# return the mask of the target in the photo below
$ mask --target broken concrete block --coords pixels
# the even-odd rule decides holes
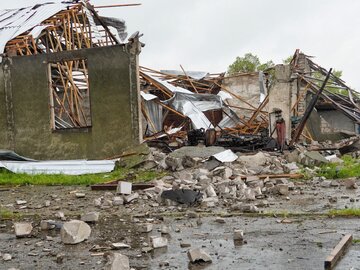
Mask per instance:
[[[170,234],[170,228],[168,226],[164,225],[162,225],[160,229],[160,232],[163,234]]]
[[[32,231],[33,227],[31,223],[24,222],[22,223],[14,223],[14,226],[16,237],[26,237],[30,235]]]
[[[27,204],[27,201],[25,200],[16,200],[16,204],[18,205],[22,205]]]
[[[205,190],[207,196],[210,197],[216,197],[217,195],[213,186],[211,185],[209,185]]]
[[[230,208],[233,210],[237,210],[241,212],[248,213],[258,213],[259,211],[259,210],[255,205],[249,204],[247,204],[239,203],[234,205]]]
[[[152,247],[155,248],[160,248],[165,247],[168,245],[168,241],[167,238],[159,236],[151,236],[150,239],[151,239]]]
[[[358,187],[357,182],[356,184],[356,179],[354,176],[353,178],[349,178],[344,180],[343,181],[344,186],[348,189],[357,189]]]
[[[63,212],[60,211],[55,214],[56,217],[62,219],[60,220],[64,221],[66,220],[65,216]]]
[[[51,230],[57,228],[61,228],[62,224],[60,223],[56,223],[55,221],[51,220],[41,220],[40,222],[40,226],[41,230]]]
[[[234,229],[233,233],[233,237],[235,241],[243,241],[243,234],[244,236],[243,230],[238,229]]]
[[[124,204],[124,199],[120,196],[116,196],[114,197],[112,202],[113,206],[119,206]]]
[[[88,212],[88,213],[81,215],[81,220],[85,222],[92,223],[97,222],[99,219],[99,212]]]
[[[116,250],[121,249],[130,248],[130,245],[128,245],[124,243],[112,243],[111,246],[111,248]]]
[[[220,217],[216,217],[215,222],[223,224],[224,223],[226,223],[225,219]]]
[[[134,200],[138,198],[139,198],[139,194],[135,192],[135,193],[132,194],[125,197],[124,200],[125,203],[129,203]]]
[[[139,231],[143,233],[147,233],[152,231],[153,229],[153,225],[150,223],[143,223],[145,224],[140,224],[139,227]]]
[[[119,181],[117,187],[116,193],[118,194],[122,194],[129,195],[132,193],[132,183],[129,182]]]
[[[191,243],[189,242],[188,242],[182,241],[184,242],[180,242],[180,247],[183,248],[191,247]]]
[[[85,193],[75,193],[76,198],[83,198],[87,195]]]
[[[223,166],[219,167],[217,167],[213,172],[213,176],[219,176],[223,178],[223,179],[227,179],[231,177],[233,174],[233,172],[231,168]]]
[[[106,265],[105,266],[105,270],[130,270],[130,266],[128,257],[119,253],[110,253],[108,254],[107,255],[107,259],[108,261]]]
[[[276,185],[276,187],[280,195],[288,195],[289,193],[289,188],[287,184],[280,184]]]
[[[188,251],[188,256],[190,260],[192,263],[201,262],[206,262],[211,263],[212,261],[211,257],[203,250],[200,248],[195,248],[197,249],[192,249]]]
[[[2,255],[3,262],[4,261],[10,261],[12,258],[11,254],[6,253]]]
[[[60,233],[61,235],[61,239],[64,244],[76,244],[81,242],[89,238],[91,233],[91,229],[89,225],[83,221],[77,220],[72,220],[64,223],[62,228],[61,229]]]

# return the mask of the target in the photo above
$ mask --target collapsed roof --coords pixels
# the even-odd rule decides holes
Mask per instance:
[[[16,9],[6,9],[0,11],[0,53],[11,56],[16,55],[28,55],[40,53],[50,53],[65,50],[73,50],[101,46],[106,46],[119,43],[127,37],[125,22],[121,20],[113,18],[100,17],[89,2],[84,0],[68,1],[53,0],[45,3],[35,4],[37,5]],[[114,27],[115,31],[111,31],[110,27]]]

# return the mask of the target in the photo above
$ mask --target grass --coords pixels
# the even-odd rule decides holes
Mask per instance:
[[[13,212],[6,209],[0,208],[0,220],[5,219],[14,219],[20,217],[20,214],[16,213]]]
[[[360,161],[359,159],[355,159],[348,155],[344,155],[341,160],[345,161],[341,164],[339,164],[329,163],[322,166],[318,174],[320,176],[324,176],[328,179],[344,178],[353,177],[360,177]]]
[[[129,181],[134,183],[139,182],[146,182],[165,175],[165,173],[156,171],[142,170],[133,170],[129,168],[116,168],[113,172],[109,173],[93,174],[75,176],[69,175],[49,175],[41,174],[37,175],[19,174],[12,173],[6,170],[0,170],[0,185],[90,185],[94,184],[107,182],[115,180],[122,180]]]
[[[360,208],[349,208],[345,209],[333,209],[328,212],[329,215],[331,216],[348,217],[360,217]]]
[[[360,239],[353,239],[352,242],[354,244],[360,244]]]

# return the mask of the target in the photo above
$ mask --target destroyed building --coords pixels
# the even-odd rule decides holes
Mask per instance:
[[[359,134],[360,113],[359,108],[359,94],[344,83],[341,79],[330,73],[327,82],[325,78],[329,72],[315,63],[312,58],[297,50],[289,64],[282,64],[274,66],[263,72],[241,73],[227,76],[223,73],[211,74],[205,72],[173,71],[157,71],[142,67],[140,74],[142,81],[142,110],[145,120],[145,140],[152,141],[166,138],[173,146],[181,146],[185,144],[194,144],[198,140],[204,140],[206,145],[218,145],[230,147],[239,150],[262,148],[282,149],[300,141],[310,143],[314,141],[339,140]]]
[[[108,158],[119,154],[125,149],[138,144],[142,133],[139,126],[138,75],[138,57],[141,46],[137,35],[132,36],[127,43],[123,41],[126,36],[125,22],[112,18],[100,17],[91,4],[87,1],[62,1],[58,0],[23,8],[0,11],[0,49],[1,53],[0,76],[0,148],[12,150],[22,155],[38,159],[77,159],[81,158],[96,159]]]

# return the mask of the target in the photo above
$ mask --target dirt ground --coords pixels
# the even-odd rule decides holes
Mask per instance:
[[[261,208],[262,214],[243,214],[230,211],[230,207],[223,206],[207,210],[198,207],[172,206],[151,206],[146,200],[140,199],[127,205],[100,209],[94,205],[93,200],[104,195],[105,191],[91,191],[89,187],[55,187],[29,186],[13,188],[2,187],[0,193],[0,206],[16,213],[18,220],[32,222],[34,227],[31,237],[19,239],[15,237],[12,220],[0,220],[0,253],[9,253],[13,258],[9,261],[0,261],[0,269],[16,268],[21,269],[103,269],[107,260],[102,256],[107,250],[98,247],[109,247],[111,243],[120,242],[129,244],[131,248],[118,250],[129,257],[131,267],[135,269],[316,269],[323,269],[325,258],[345,233],[351,233],[355,239],[360,239],[359,224],[358,218],[331,218],[325,214],[331,209],[342,209],[346,207],[359,207],[359,191],[337,187],[314,189],[312,185],[301,183],[288,197],[280,196],[268,199],[269,207]],[[90,239],[77,245],[62,245],[59,230],[41,231],[39,227],[40,219],[51,219],[61,222],[56,216],[57,211],[64,212],[66,219],[78,219],[80,214],[92,211],[100,212],[100,222],[91,225],[92,231]],[[360,269],[360,245],[354,243],[335,269]],[[167,248],[156,249],[146,253],[142,251],[150,244],[149,237],[153,235],[160,235],[159,228],[164,225],[170,226],[170,234],[165,235],[169,240]],[[190,264],[187,255],[188,249],[200,247],[207,251],[214,261],[210,264],[196,265]],[[243,229],[245,242],[238,246],[233,240],[233,229]],[[154,224],[151,233],[141,233],[138,226],[145,222]],[[76,198],[74,191],[86,193],[85,198]],[[181,241],[190,243],[192,247],[180,248]],[[18,199],[27,201],[26,206],[15,204]],[[219,223],[214,220],[221,215],[226,223]],[[328,199],[337,197],[337,202],[331,204]],[[45,207],[45,201],[50,201],[50,206]]]

